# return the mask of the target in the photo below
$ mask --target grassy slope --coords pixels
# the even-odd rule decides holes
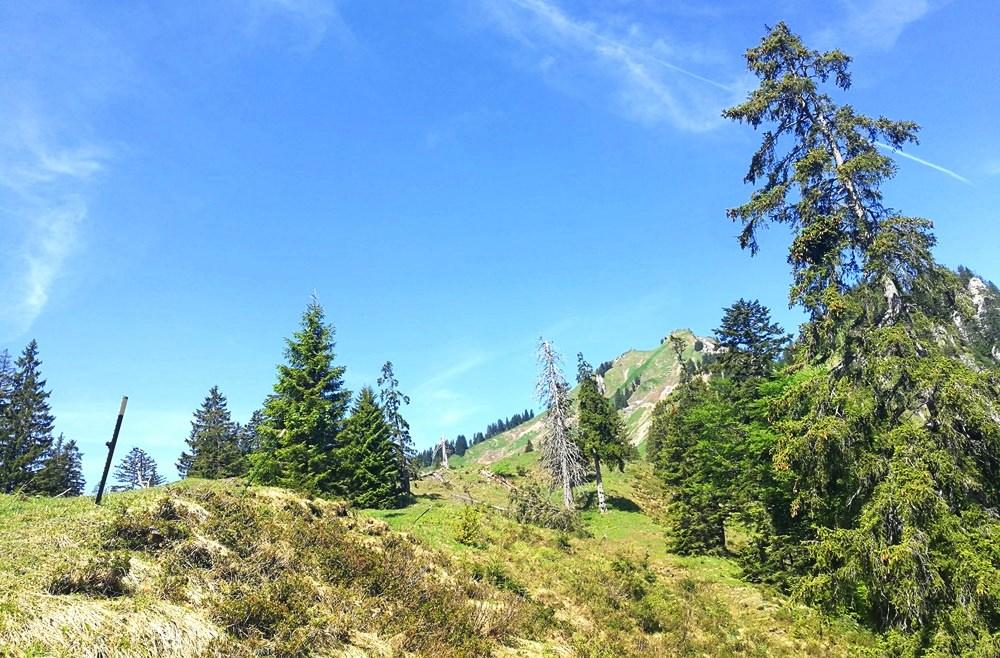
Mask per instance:
[[[480,474],[481,465],[473,464],[415,483],[416,504],[405,509],[365,512],[452,554],[471,570],[497,570],[555,612],[558,645],[575,655],[598,656],[646,655],[765,656],[855,656],[874,644],[870,635],[849,622],[832,622],[772,591],[740,581],[738,567],[730,560],[718,558],[684,558],[666,553],[663,528],[654,520],[662,513],[662,497],[644,464],[630,464],[624,473],[608,473],[605,482],[612,510],[603,516],[594,509],[594,485],[579,488],[578,500],[584,507],[585,535],[574,535],[515,524],[493,508],[507,506],[507,491]],[[530,485],[534,477],[531,453],[497,468],[516,486]],[[634,596],[636,582],[641,595]]]
[[[359,656],[363,655],[708,656],[847,656],[871,646],[872,637],[849,624],[824,622],[819,615],[763,588],[741,582],[733,562],[716,558],[682,558],[665,553],[662,528],[656,522],[662,499],[642,463],[606,477],[612,511],[602,516],[588,506],[583,513],[585,532],[575,535],[514,523],[491,507],[507,505],[507,489],[477,473],[479,467],[453,469],[443,480],[425,478],[415,484],[416,503],[401,510],[344,512],[339,503],[304,499],[281,490],[194,481],[148,491],[112,495],[107,507],[95,508],[92,499],[0,499],[0,656]],[[510,477],[518,487],[530,483],[531,467],[525,463],[525,474]],[[582,505],[594,498],[592,485],[578,490]],[[125,563],[124,579],[111,577]]]
[[[107,658],[142,656],[316,656],[479,655],[521,653],[524,646],[556,647],[553,627],[544,606],[464,570],[450,557],[366,515],[346,515],[346,506],[336,502],[305,499],[278,489],[245,486],[236,482],[213,483],[193,481],[163,488],[110,496],[107,507],[95,508],[92,498],[56,499],[0,497],[0,656],[100,656]]]

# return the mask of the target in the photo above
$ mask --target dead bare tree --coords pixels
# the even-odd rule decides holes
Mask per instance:
[[[440,438],[439,445],[435,447],[434,451],[432,453],[432,459],[438,450],[440,451],[442,462],[442,467],[445,469],[449,469],[448,456],[448,444],[443,434]]]
[[[569,395],[569,386],[559,365],[561,358],[554,350],[551,343],[540,338],[538,360],[541,370],[536,391],[539,401],[545,406],[547,414],[546,419],[547,436],[540,446],[541,464],[552,476],[557,485],[562,487],[564,507],[569,510],[574,510],[573,487],[585,481],[586,473],[582,454],[572,435],[572,407]]]

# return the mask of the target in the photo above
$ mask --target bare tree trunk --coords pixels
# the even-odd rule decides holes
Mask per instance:
[[[564,502],[564,507],[568,510],[572,510],[575,508],[573,496],[572,485],[573,480],[571,473],[568,455],[562,455],[562,478]]]
[[[600,458],[595,452],[594,457],[594,461],[599,511],[602,513],[607,513],[607,508],[602,479],[600,464]]]
[[[440,449],[442,457],[442,463],[444,469],[450,469],[448,459],[447,445],[445,437],[442,435],[440,439]]]

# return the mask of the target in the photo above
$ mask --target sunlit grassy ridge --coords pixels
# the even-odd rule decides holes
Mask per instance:
[[[416,503],[401,510],[350,512],[339,502],[304,498],[276,488],[246,487],[243,483],[194,481],[145,491],[112,495],[105,507],[94,507],[92,499],[0,498],[0,656],[384,656],[495,655],[578,656],[673,655],[746,656],[851,655],[871,644],[871,637],[849,624],[834,624],[768,590],[742,583],[734,563],[718,558],[683,559],[666,554],[658,517],[663,501],[644,465],[631,465],[625,474],[608,474],[610,512],[605,516],[586,506],[581,532],[569,533],[519,524],[503,516],[509,489],[469,467],[415,483]],[[516,486],[532,486],[532,454],[500,471]],[[579,503],[587,505],[594,492],[586,486],[579,490]]]
[[[366,512],[447,551],[474,573],[499,574],[500,581],[529,595],[552,609],[560,642],[575,656],[667,655],[750,656],[858,656],[874,643],[870,635],[848,622],[831,622],[767,589],[741,582],[735,562],[719,558],[682,558],[665,552],[664,530],[655,519],[662,513],[663,496],[644,464],[633,464],[623,473],[609,474],[605,479],[611,511],[603,516],[595,508],[593,485],[578,490],[584,527],[582,533],[568,533],[516,524],[496,508],[507,506],[507,490],[479,473],[480,466],[455,468],[415,483],[416,503],[407,509]],[[515,486],[531,486],[535,478],[534,453],[504,460],[491,468]]]
[[[279,489],[246,487],[239,483],[191,483],[108,497],[108,507],[96,508],[91,498],[73,500],[0,498],[0,563],[4,576],[0,589],[0,656],[188,656],[487,655],[518,651],[528,636],[541,646],[552,644],[551,614],[541,603],[503,588],[454,564],[451,557],[366,515],[349,515],[342,503],[304,498]]]

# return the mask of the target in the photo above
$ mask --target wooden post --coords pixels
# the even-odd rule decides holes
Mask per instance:
[[[119,412],[111,441],[106,443],[108,447],[108,454],[102,477],[99,486],[95,502],[98,506],[101,503],[106,482],[113,459],[114,450],[118,439],[128,399],[128,396],[123,396],[121,403]]]

